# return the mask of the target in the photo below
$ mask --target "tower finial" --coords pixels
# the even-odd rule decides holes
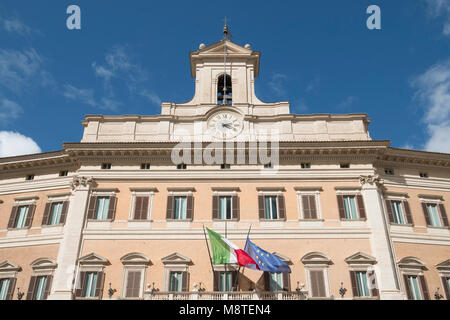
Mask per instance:
[[[228,24],[227,26],[227,21],[228,21],[226,17],[224,19],[223,37],[224,40],[231,40],[231,33],[229,31]]]

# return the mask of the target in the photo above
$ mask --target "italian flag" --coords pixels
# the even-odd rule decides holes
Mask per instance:
[[[237,263],[241,267],[250,264],[254,264],[259,269],[256,262],[244,251],[240,249],[233,243],[219,234],[207,228],[206,228],[208,232],[211,246],[213,264],[224,264]]]

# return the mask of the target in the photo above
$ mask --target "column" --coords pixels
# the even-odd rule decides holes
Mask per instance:
[[[64,232],[63,238],[60,244],[57,260],[58,265],[54,275],[51,292],[48,298],[50,300],[72,300],[72,291],[77,268],[77,260],[79,256],[82,238],[82,233],[84,225],[86,208],[88,202],[90,189],[95,183],[92,178],[82,177],[75,177],[72,186],[72,194],[70,198],[70,202]]]
[[[365,205],[368,225],[371,230],[371,246],[373,254],[377,260],[375,267],[375,271],[377,283],[380,295],[380,299],[388,300],[399,299],[405,299],[399,288],[399,284],[395,262],[395,257],[392,243],[390,237],[388,224],[382,203],[382,198],[381,189],[383,184],[383,180],[379,178],[376,174],[375,176],[361,176],[360,180],[362,187],[362,193]]]

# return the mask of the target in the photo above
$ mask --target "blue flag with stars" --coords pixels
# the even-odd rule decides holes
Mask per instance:
[[[248,236],[247,239],[244,250],[257,264],[258,266],[257,268],[255,264],[250,264],[245,267],[255,270],[266,271],[276,273],[291,273],[290,267],[276,256],[264,250],[256,245],[250,241]]]

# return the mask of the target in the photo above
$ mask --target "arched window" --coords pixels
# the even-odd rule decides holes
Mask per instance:
[[[217,102],[219,104],[223,104],[228,105],[232,104],[232,84],[230,75],[226,75],[222,74],[218,79]]]

